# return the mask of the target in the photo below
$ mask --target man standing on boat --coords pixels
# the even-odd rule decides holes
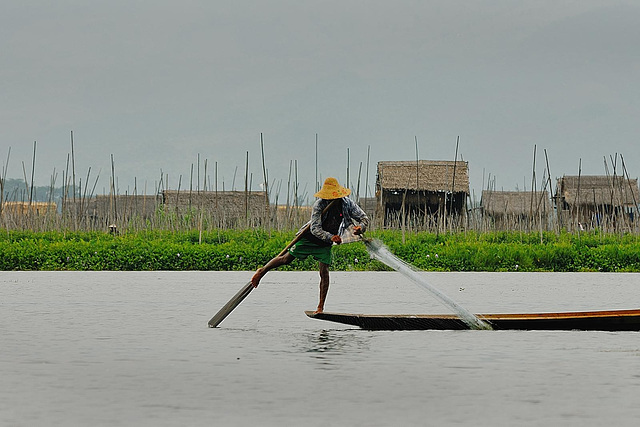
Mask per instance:
[[[335,178],[330,177],[325,180],[322,188],[314,196],[318,198],[313,206],[311,220],[299,230],[300,238],[287,252],[270,260],[264,267],[258,269],[251,279],[252,286],[257,287],[262,277],[270,270],[290,263],[296,258],[303,259],[311,256],[319,262],[320,286],[319,302],[316,313],[323,312],[329,285],[329,267],[332,261],[331,245],[343,243],[343,238],[348,234],[358,235],[365,232],[369,223],[369,219],[366,214],[355,202],[348,198],[351,190],[341,186]]]

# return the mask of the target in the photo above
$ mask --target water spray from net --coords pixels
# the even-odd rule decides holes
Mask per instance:
[[[431,293],[444,304],[450,308],[472,329],[491,329],[491,326],[473,314],[462,307],[446,295],[425,281],[418,273],[417,269],[413,266],[403,261],[391,253],[387,247],[380,240],[363,239],[370,255],[375,259],[383,263],[397,271],[415,283]]]

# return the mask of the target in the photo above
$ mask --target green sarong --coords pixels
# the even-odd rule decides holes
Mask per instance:
[[[331,266],[332,260],[332,256],[331,245],[327,246],[319,246],[303,237],[288,250],[290,254],[299,259],[304,259],[311,255],[315,260]]]

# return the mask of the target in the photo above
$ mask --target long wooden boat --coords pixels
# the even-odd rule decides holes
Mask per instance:
[[[504,314],[481,314],[476,316],[490,324],[494,330],[583,330],[606,331],[640,331],[640,308],[629,310],[584,311],[576,312],[538,313]],[[312,318],[356,326],[368,330],[462,330],[469,329],[468,325],[455,315],[374,315],[324,312],[316,314],[312,311],[305,311],[306,315]]]

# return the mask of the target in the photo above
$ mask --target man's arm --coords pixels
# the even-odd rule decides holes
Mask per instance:
[[[370,223],[370,221],[367,215],[361,207],[356,203],[350,199],[346,198],[344,199],[348,201],[346,205],[348,215],[351,219],[354,225],[354,231],[358,231],[354,234],[360,234],[366,231]],[[360,230],[357,230],[358,226]]]

